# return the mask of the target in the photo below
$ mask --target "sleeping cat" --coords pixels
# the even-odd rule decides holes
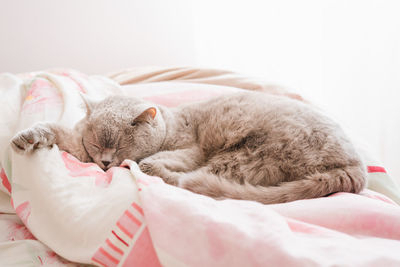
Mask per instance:
[[[94,162],[104,169],[119,165],[125,158],[136,161],[143,172],[163,178],[167,183],[219,199],[228,198],[252,200],[267,204],[284,202],[325,196],[338,191],[357,193],[365,187],[366,175],[363,164],[353,146],[339,126],[310,106],[295,100],[256,92],[241,92],[170,109],[139,99],[120,96],[113,96],[95,104],[85,99],[87,111],[86,117],[71,130],[52,123],[42,123],[18,133],[11,141],[13,149],[20,153],[29,153],[37,149],[55,144],[84,162]]]

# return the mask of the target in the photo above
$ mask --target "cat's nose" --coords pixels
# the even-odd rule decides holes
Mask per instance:
[[[112,162],[109,161],[102,161],[103,165],[106,167]]]

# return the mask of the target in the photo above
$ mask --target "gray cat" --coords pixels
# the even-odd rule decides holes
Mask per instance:
[[[86,100],[87,116],[71,130],[52,123],[42,123],[18,133],[11,141],[13,149],[20,153],[28,153],[40,148],[57,144],[61,150],[65,150],[85,162],[94,162],[104,169],[119,165],[125,158],[136,161],[143,172],[163,178],[167,183],[218,199],[227,198],[253,200],[267,204],[284,202],[325,196],[338,191],[357,193],[363,189],[366,183],[366,175],[364,166],[353,146],[338,125],[309,105],[282,97],[253,92],[244,92],[219,97],[171,109],[147,102],[140,99],[117,96],[110,97],[96,104]]]

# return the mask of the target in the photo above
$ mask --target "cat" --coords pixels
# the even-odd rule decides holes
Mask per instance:
[[[29,129],[17,133],[11,142],[12,148],[19,153],[30,153],[38,149],[56,144],[61,150],[65,150],[84,162],[95,162],[104,170],[117,166],[126,158],[137,162],[141,170],[147,174],[161,177],[167,183],[218,199],[226,198],[252,200],[267,204],[280,203],[304,199],[322,197],[337,192],[359,193],[366,186],[366,173],[363,163],[352,144],[338,125],[311,105],[283,97],[256,92],[239,92],[169,109],[137,98],[121,96],[111,96],[97,103],[85,99],[86,117],[79,122],[72,131],[54,123],[41,123]]]

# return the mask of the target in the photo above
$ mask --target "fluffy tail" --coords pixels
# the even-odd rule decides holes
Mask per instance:
[[[206,172],[198,172],[185,178],[180,185],[182,187],[197,193],[207,195],[216,199],[227,198],[249,200],[257,201],[266,204],[280,203],[293,201],[303,199],[307,199],[321,197],[337,192],[345,192],[358,193],[366,186],[366,179],[365,170],[358,166],[349,166],[347,167],[334,169],[321,173],[316,173],[308,176],[303,179],[287,182],[283,182],[276,186],[255,186],[248,183],[243,184],[239,184],[233,181],[227,180]]]

